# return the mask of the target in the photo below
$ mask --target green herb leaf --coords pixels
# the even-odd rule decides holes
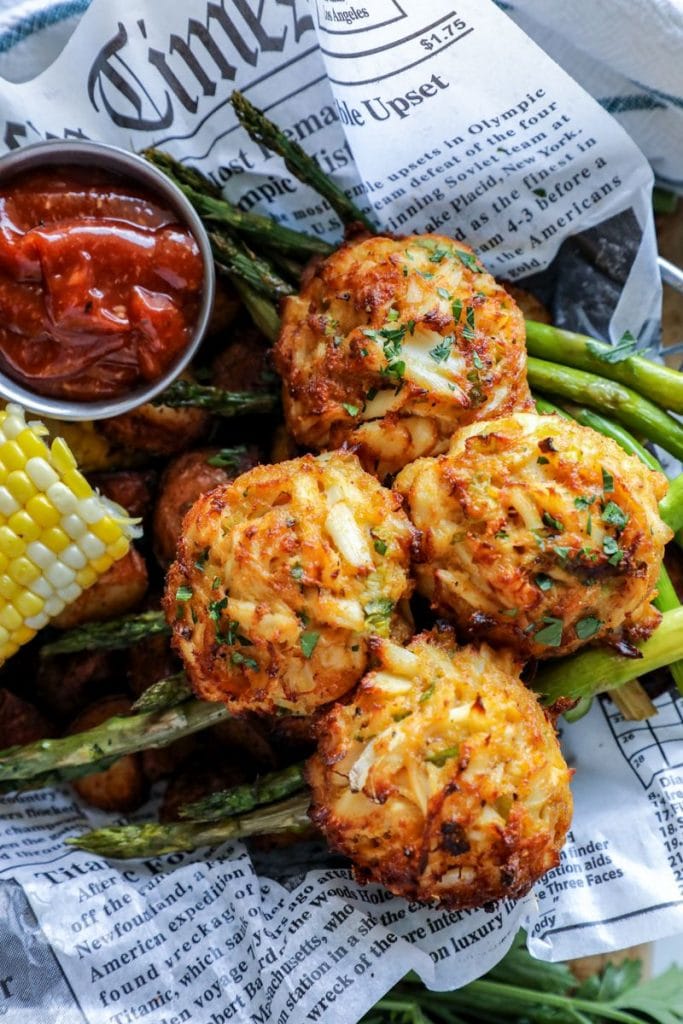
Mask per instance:
[[[245,446],[236,446],[234,447],[224,448],[206,459],[206,463],[211,466],[231,469],[236,470],[239,468],[240,462],[245,455],[247,450]]]
[[[258,669],[258,663],[254,658],[244,655],[240,652],[236,651],[231,654],[231,662],[236,665],[242,665],[247,668],[254,670]]]
[[[449,358],[454,340],[454,335],[445,335],[442,339],[436,346],[429,350],[430,357],[437,363],[445,362]]]
[[[580,640],[584,640],[588,639],[596,634],[602,625],[602,621],[592,616],[588,616],[576,622],[575,627],[575,631],[577,636]]]
[[[387,553],[387,543],[380,539],[376,539],[374,542],[374,548],[377,553],[383,556]]]
[[[603,467],[601,467],[602,478],[603,484],[603,493],[610,493],[614,491],[614,480],[612,475]]]
[[[542,465],[550,464],[549,463],[550,461],[546,456],[542,455],[537,458],[537,464]]]
[[[342,405],[343,408],[350,416],[354,417],[358,415],[359,411],[359,407],[353,404],[344,402]]]
[[[624,557],[624,553],[619,547],[616,539],[610,536],[605,536],[603,539],[603,551],[608,557],[608,563],[614,566],[618,566]]]
[[[562,644],[563,620],[555,617],[545,616],[542,621],[546,625],[534,634],[534,641],[545,646],[558,647]]]
[[[305,632],[300,635],[300,646],[303,654],[306,659],[310,659],[316,647],[320,637],[320,632],[310,631],[309,632]]]
[[[543,573],[538,573],[535,577],[534,583],[543,591],[547,591],[552,588],[553,584],[552,578],[547,575]]]
[[[476,351],[473,351],[472,358],[473,364],[477,370],[483,369],[484,365],[479,355]]]
[[[176,600],[180,602],[187,602],[192,598],[193,594],[193,590],[190,586],[186,585],[182,585],[177,588],[176,593]]]
[[[484,271],[475,254],[468,253],[461,250],[457,249],[455,253],[462,264],[472,271],[480,273]]]
[[[614,526],[619,531],[623,530],[629,521],[629,516],[618,504],[611,500],[609,500],[602,510],[602,521]]]
[[[595,496],[579,496],[574,499],[574,505],[577,509],[582,510],[587,508],[591,506],[596,500]]]
[[[225,609],[228,603],[228,598],[227,596],[215,601],[209,602],[208,607],[208,612],[209,616],[214,622],[218,622],[224,609]]]
[[[557,532],[564,532],[564,527],[563,522],[554,517],[548,512],[544,511],[542,515],[542,521],[547,527]]]
[[[586,342],[586,348],[590,354],[604,363],[609,364],[616,364],[625,360],[636,353],[638,344],[637,340],[630,331],[625,331],[616,345],[609,347],[605,347],[602,343],[594,341],[591,339]]]
[[[435,683],[436,682],[432,681],[427,688],[421,695],[418,702],[423,703],[430,699],[433,694],[435,690]]]
[[[450,294],[445,288],[441,287],[437,287],[436,291],[438,295],[442,298],[447,300],[450,299]]]
[[[426,754],[424,759],[438,767],[443,767],[446,762],[451,759],[459,756],[459,744],[439,751],[434,751]]]
[[[290,576],[294,579],[298,581],[303,580],[304,571],[303,567],[297,563],[291,567],[290,572]]]
[[[463,305],[461,299],[457,299],[453,301],[451,308],[453,318],[456,323],[459,321],[461,314]]]

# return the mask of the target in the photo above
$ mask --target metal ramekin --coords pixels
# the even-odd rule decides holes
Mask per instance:
[[[0,158],[0,184],[23,172],[52,165],[96,167],[140,184],[166,203],[178,215],[178,220],[189,228],[199,247],[204,267],[202,299],[193,334],[186,347],[163,376],[122,396],[88,402],[70,400],[40,395],[24,387],[0,370],[0,398],[18,403],[35,413],[59,419],[72,421],[105,419],[127,412],[156,397],[182,372],[198,349],[204,335],[212,312],[215,290],[215,271],[209,238],[199,217],[179,188],[154,166],[135,154],[120,148],[95,142],[53,140],[29,145]]]

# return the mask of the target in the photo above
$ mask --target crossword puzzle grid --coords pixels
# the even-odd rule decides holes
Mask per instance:
[[[645,789],[649,789],[656,775],[664,771],[683,767],[683,700],[679,695],[668,692],[657,699],[658,714],[654,718],[640,722],[626,721],[611,700],[602,704],[603,713],[622,753]]]

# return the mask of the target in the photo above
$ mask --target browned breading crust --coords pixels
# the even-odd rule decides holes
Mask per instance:
[[[399,496],[381,487],[351,453],[336,453],[258,467],[200,498],[186,515],[177,558],[168,573],[164,604],[176,648],[199,697],[225,702],[235,712],[291,712],[304,716],[345,693],[355,685],[366,669],[370,634],[408,636],[410,630],[400,605],[410,595],[409,562],[414,532],[403,512]]]
[[[98,422],[98,427],[110,440],[128,449],[156,456],[171,455],[188,449],[208,432],[210,415],[201,408],[174,408],[144,404],[122,415]]]
[[[284,302],[281,333],[274,351],[275,365],[282,377],[285,414],[288,428],[299,443],[318,450],[339,447],[343,442],[356,446],[363,465],[383,478],[419,456],[444,452],[454,430],[471,422],[503,415],[531,404],[527,383],[524,320],[513,299],[483,268],[469,246],[438,234],[402,238],[378,236],[344,244],[308,274],[300,293]]]
[[[394,894],[459,910],[503,898],[520,898],[548,870],[557,864],[571,817],[570,772],[562,757],[554,730],[534,694],[522,684],[512,654],[483,645],[458,648],[451,629],[419,634],[405,650],[385,640],[376,646],[380,667],[367,675],[348,704],[337,704],[319,720],[317,753],[308,761],[307,773],[312,792],[311,817],[332,847],[350,857],[358,880],[382,884]]]
[[[467,635],[514,648],[523,657],[554,657],[568,654],[590,640],[646,639],[660,619],[651,605],[665,545],[672,533],[659,517],[658,502],[666,492],[667,480],[597,432],[559,417],[521,413],[508,418],[472,426],[457,434],[447,455],[416,462],[399,473],[394,486],[405,497],[408,514],[422,534],[420,562],[416,567],[417,586],[438,612],[452,618]]]

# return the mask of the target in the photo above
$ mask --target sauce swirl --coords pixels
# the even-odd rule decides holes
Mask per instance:
[[[187,227],[151,193],[116,175],[85,168],[52,167],[19,175],[0,185],[0,366],[6,374],[35,393],[85,402],[122,395],[139,385],[159,378],[189,343],[201,302],[204,264],[196,241]]]

